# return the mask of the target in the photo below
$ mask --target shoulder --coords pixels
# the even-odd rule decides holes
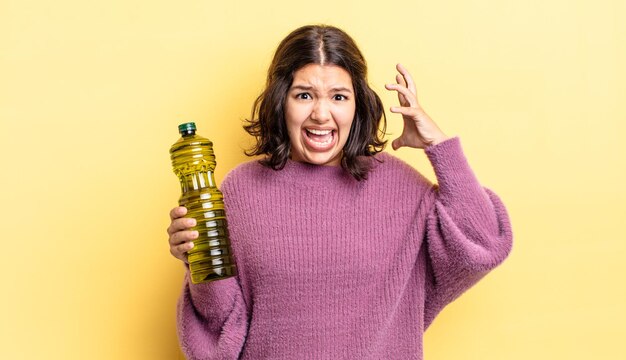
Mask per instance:
[[[267,176],[268,168],[260,164],[258,160],[252,160],[245,162],[238,165],[226,174],[222,182],[220,187],[224,192],[244,185],[256,179]]]
[[[383,180],[387,183],[393,184],[397,182],[402,183],[410,183],[422,185],[427,187],[431,187],[431,182],[412,166],[403,160],[387,152],[382,152],[375,155],[372,164],[372,168],[369,175],[375,180]]]
[[[390,199],[400,207],[410,208],[412,204],[417,204],[434,189],[431,181],[430,181],[411,165],[399,158],[386,152],[382,152],[375,155],[371,163],[371,169],[366,180],[363,185],[366,192],[375,196],[382,198]]]

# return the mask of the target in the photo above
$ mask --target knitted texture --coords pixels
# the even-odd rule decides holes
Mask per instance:
[[[312,165],[289,160],[284,169],[276,171],[262,166],[255,161],[242,164],[229,173],[223,183],[232,246],[239,273],[238,277],[194,285],[186,273],[177,313],[178,331],[182,349],[189,359],[422,359],[423,333],[440,311],[504,260],[512,248],[512,233],[505,207],[494,193],[481,187],[465,159],[458,138],[452,138],[425,150],[436,173],[438,185],[433,185],[409,165],[386,153],[377,154],[367,180],[358,182],[340,167]]]

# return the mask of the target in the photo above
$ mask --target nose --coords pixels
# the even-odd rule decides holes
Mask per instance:
[[[328,121],[332,118],[329,104],[325,100],[321,99],[316,101],[314,105],[310,116],[312,120],[313,120],[319,123],[324,123]]]

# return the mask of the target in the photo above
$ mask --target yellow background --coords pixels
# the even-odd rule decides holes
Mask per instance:
[[[241,151],[251,143],[241,126],[264,82],[266,68],[277,43],[292,29],[307,23],[329,23],[343,28],[355,38],[369,62],[371,84],[389,108],[397,101],[383,86],[394,79],[394,63],[402,62],[414,73],[421,103],[447,134],[460,136],[469,160],[482,183],[498,192],[508,206],[516,234],[513,253],[505,263],[441,314],[425,337],[425,359],[625,359],[626,287],[625,279],[626,149],[626,3],[622,0],[391,1],[374,6],[362,1],[146,1],[0,0],[0,132],[2,228],[0,331],[0,359],[179,359],[174,310],[184,269],[169,253],[166,232],[169,209],[176,205],[180,189],[169,163],[169,146],[178,139],[177,124],[195,120],[201,134],[214,141],[218,159],[217,178],[219,183],[226,172],[247,159]],[[421,150],[403,150],[396,153],[432,178],[432,172]],[[401,132],[399,116],[389,115],[390,140]]]

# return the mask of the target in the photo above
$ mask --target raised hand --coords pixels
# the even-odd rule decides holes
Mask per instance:
[[[392,141],[392,146],[394,150],[404,146],[415,148],[425,149],[426,147],[440,143],[448,138],[439,128],[435,123],[424,111],[418,102],[415,84],[410,74],[406,68],[400,64],[397,64],[396,69],[400,73],[396,75],[396,84],[385,84],[386,89],[392,91],[396,91],[398,96],[400,106],[394,106],[390,108],[390,112],[402,114],[404,126],[401,136]]]

